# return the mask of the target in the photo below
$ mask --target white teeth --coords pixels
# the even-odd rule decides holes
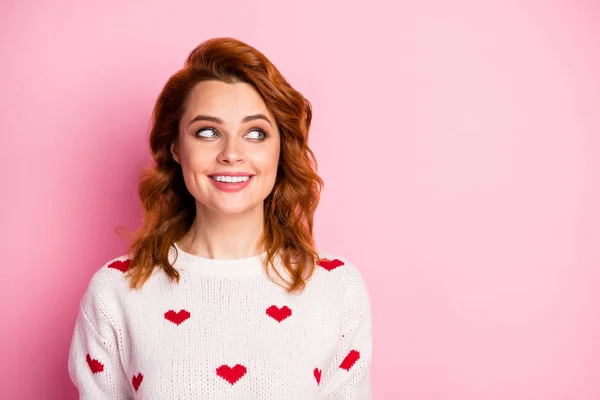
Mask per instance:
[[[236,183],[243,182],[247,181],[250,177],[251,176],[213,176],[212,178],[217,181],[221,182],[232,183]]]

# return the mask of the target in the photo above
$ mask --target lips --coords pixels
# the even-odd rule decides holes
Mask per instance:
[[[248,176],[249,178],[244,181],[240,182],[224,182],[216,180],[213,175],[209,175],[211,181],[215,186],[218,190],[229,193],[238,192],[242,190],[246,187],[253,181],[254,175],[236,175],[239,176]],[[227,175],[215,175],[218,176],[229,176]]]

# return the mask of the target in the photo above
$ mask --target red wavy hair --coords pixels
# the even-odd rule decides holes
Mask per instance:
[[[311,103],[291,86],[277,69],[261,52],[235,38],[213,38],[202,43],[189,54],[183,68],[170,77],[157,99],[153,112],[149,143],[154,164],[141,172],[138,190],[144,215],[142,228],[125,235],[133,238],[129,248],[132,258],[127,274],[132,289],[140,289],[149,278],[155,268],[162,268],[171,280],[179,283],[180,274],[169,262],[168,255],[173,243],[181,239],[191,227],[196,215],[195,200],[185,186],[181,166],[174,160],[170,151],[171,143],[177,140],[179,121],[183,113],[188,94],[194,85],[205,80],[218,80],[226,83],[245,82],[251,84],[259,93],[274,116],[279,129],[281,141],[280,162],[274,187],[264,202],[264,233],[258,246],[267,252],[266,266],[268,277],[291,293],[302,291],[314,270],[318,257],[313,237],[313,219],[324,183],[317,173],[317,164],[314,154],[307,144],[312,115]],[[276,256],[280,257],[284,268],[288,273],[288,279],[282,277],[273,264]],[[271,271],[284,281],[283,285],[272,278]]]

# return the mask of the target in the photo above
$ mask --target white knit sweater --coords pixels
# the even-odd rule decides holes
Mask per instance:
[[[372,335],[370,301],[363,279],[357,268],[344,258],[323,254],[313,275],[302,294],[288,294],[266,276],[261,256],[231,260],[218,260],[199,257],[185,252],[175,244],[169,255],[182,275],[179,284],[171,282],[159,267],[139,291],[130,290],[123,272],[129,265],[128,256],[121,256],[106,263],[94,274],[80,303],[69,355],[68,372],[82,399],[238,399],[242,400],[331,399],[371,399],[370,368],[372,353]]]

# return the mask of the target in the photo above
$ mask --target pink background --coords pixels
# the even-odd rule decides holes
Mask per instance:
[[[93,2],[3,2],[0,6],[0,108],[2,192],[0,212],[2,253],[0,397],[4,399],[76,399],[67,371],[67,356],[79,300],[91,276],[105,261],[123,253],[126,244],[114,234],[115,226],[138,227],[137,172],[149,160],[146,139],[151,108],[160,89],[193,47],[211,36],[234,36],[260,49],[315,106],[311,141],[326,185],[315,224],[319,248],[346,256],[360,267],[371,294],[374,330],[373,394],[375,399],[468,400],[588,400],[600,398],[600,6],[592,1],[374,1],[364,2],[189,1],[175,2],[106,0]]]

